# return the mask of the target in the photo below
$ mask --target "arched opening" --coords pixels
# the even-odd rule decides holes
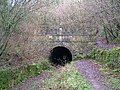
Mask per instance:
[[[49,58],[51,63],[55,65],[59,65],[63,66],[67,63],[70,63],[72,60],[72,55],[70,51],[70,50],[65,47],[61,46],[59,46],[54,48],[51,50],[50,58],[49,56]]]

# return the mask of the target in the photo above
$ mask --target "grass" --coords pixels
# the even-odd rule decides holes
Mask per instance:
[[[110,86],[116,90],[120,89],[120,47],[115,47],[115,48],[108,50],[97,49],[93,50],[89,56],[89,58],[93,59],[100,63],[104,66],[103,71],[102,69],[103,73],[104,73],[108,75],[108,82],[112,85]]]
[[[22,67],[15,70],[10,70],[0,71],[0,90],[5,90],[10,88],[13,87],[13,86],[18,84],[22,82],[30,77],[36,76],[40,74],[42,71],[49,70],[50,68],[48,64],[49,63],[43,62],[40,64],[27,65],[26,67]]]
[[[19,84],[26,80],[30,77],[34,77],[35,76],[40,75],[41,72],[47,70],[51,72],[49,73],[53,73],[52,74],[51,78],[49,78],[45,79],[43,83],[44,85],[44,90],[92,90],[90,85],[82,75],[80,75],[80,73],[75,69],[73,61],[71,64],[67,64],[66,66],[61,68],[62,69],[57,70],[53,68],[50,67],[48,62],[44,62],[40,64],[27,65],[26,67],[22,67],[15,70],[8,70],[0,71],[0,90],[7,90],[14,86]],[[29,87],[31,88],[29,89],[33,89],[36,88],[34,85]]]
[[[44,90],[92,90],[90,85],[82,75],[80,75],[80,74],[75,68],[73,63],[71,64],[69,64],[62,68],[56,72],[57,71],[53,71],[53,76],[50,78],[45,80],[44,83],[45,87],[44,85]]]
[[[79,57],[78,55],[76,59],[83,59],[83,57],[86,58],[95,60],[96,62],[101,64],[102,66],[103,64],[103,67],[101,71],[102,72],[106,75],[107,78],[108,76],[108,82],[105,83],[109,83],[113,89],[118,90],[120,89],[120,47],[115,47],[115,48],[108,50],[98,49],[94,49],[89,55],[83,56],[79,55]]]
[[[86,55],[80,54],[79,54],[75,56],[73,60],[75,61],[78,60],[85,59],[86,57]]]
[[[111,85],[111,87],[115,90],[120,90],[120,79],[115,78],[111,77],[110,76],[108,80]]]
[[[102,63],[106,66],[114,70],[115,69],[120,69],[120,47],[116,47],[110,50],[94,49],[88,56],[88,57]]]
[[[113,87],[113,90],[120,90],[120,79],[119,74],[120,76],[120,70],[118,69],[113,72],[113,70],[111,70],[111,69],[107,67],[104,67],[100,69],[102,73],[104,73],[105,74],[107,78],[107,82],[106,83],[111,86],[112,89]],[[118,79],[118,77],[119,77],[119,78]]]

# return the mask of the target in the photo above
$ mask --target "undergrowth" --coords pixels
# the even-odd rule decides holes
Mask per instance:
[[[110,68],[111,69],[113,69],[113,71],[117,71],[114,69],[120,69],[120,47],[115,47],[117,48],[114,48],[110,50],[94,49],[87,57],[95,60],[104,64]]]
[[[111,77],[110,78],[109,76],[108,81],[113,89],[114,90],[120,90],[120,79],[115,78]]]
[[[53,72],[53,76],[49,79],[47,79],[44,81],[44,85],[46,86],[42,87],[45,89],[43,90],[91,90],[91,86],[90,85],[85,79],[81,74],[80,76],[80,74],[75,68],[73,64],[69,64],[67,65],[60,70],[56,72]]]
[[[104,73],[108,73],[108,83],[110,83],[112,88],[116,90],[120,89],[120,47],[116,47],[110,50],[95,49],[86,57],[89,58],[90,58],[97,61],[98,62],[99,62],[104,65],[104,68],[103,69],[107,68],[107,70],[102,70]]]
[[[94,60],[99,63],[103,65],[103,69],[102,67],[101,70],[103,73],[109,75],[107,76],[108,78],[108,82],[105,83],[109,83],[113,89],[118,90],[120,89],[120,47],[114,47],[114,48],[109,50],[105,49],[99,49],[97,48],[92,50],[91,53],[87,54],[88,55],[83,55],[81,54],[75,57],[75,60],[83,60],[88,59],[92,60],[90,59]]]
[[[10,88],[13,87],[13,86],[18,84],[22,82],[30,77],[36,76],[41,74],[39,73],[42,73],[42,71],[49,70],[50,68],[47,62],[43,62],[40,64],[27,65],[26,67],[21,67],[17,69],[13,70],[10,70],[0,71],[0,90],[5,90]]]

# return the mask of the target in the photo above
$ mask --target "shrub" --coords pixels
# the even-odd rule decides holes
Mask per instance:
[[[101,34],[102,36],[106,38],[108,44],[109,43],[120,43],[120,24],[115,18],[115,22],[117,23],[115,23],[111,26],[110,24],[102,26],[104,27],[104,28]]]
[[[46,62],[46,65],[42,63],[45,63],[43,62],[40,64],[27,65],[26,67],[22,67],[15,70],[10,70],[0,71],[0,90],[5,90],[14,86],[15,85],[16,85],[22,82],[28,78],[31,77],[39,75],[42,71],[47,70],[51,69],[50,68],[50,66],[49,68]]]
[[[84,59],[86,55],[80,54],[79,54],[75,56],[73,60],[79,60]]]
[[[94,59],[100,62],[105,63],[105,65],[106,65],[111,68],[113,69],[118,68],[120,67],[120,47],[115,47],[117,48],[114,48],[110,50],[94,49],[88,56],[89,58]]]

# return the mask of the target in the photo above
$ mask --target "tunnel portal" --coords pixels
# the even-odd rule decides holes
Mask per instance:
[[[67,63],[70,63],[72,60],[72,54],[69,49],[65,48],[67,47],[60,46],[58,46],[56,47],[51,50],[50,57],[49,58],[51,63],[55,65],[59,65],[63,66]]]

